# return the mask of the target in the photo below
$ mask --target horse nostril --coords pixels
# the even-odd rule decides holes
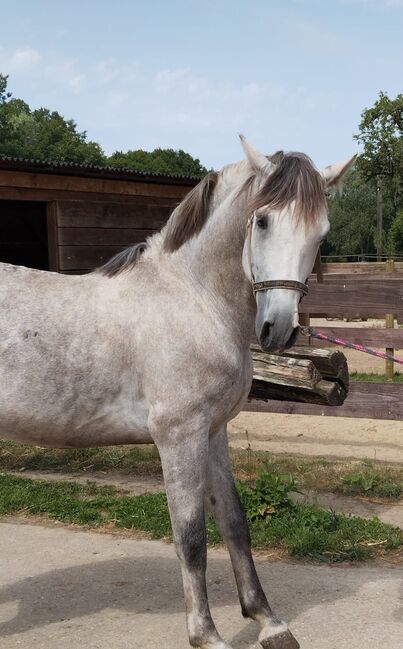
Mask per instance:
[[[260,341],[262,345],[270,336],[270,330],[272,326],[273,322],[266,321],[263,326],[261,330],[260,337]]]

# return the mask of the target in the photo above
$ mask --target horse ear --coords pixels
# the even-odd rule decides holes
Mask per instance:
[[[357,153],[350,158],[338,163],[325,167],[321,172],[322,175],[326,183],[326,187],[339,187],[341,183],[343,177],[347,171],[353,164],[357,157]]]
[[[238,134],[246,157],[254,171],[257,172],[270,169],[273,165],[267,158],[267,157],[258,151],[248,142],[243,134]]]

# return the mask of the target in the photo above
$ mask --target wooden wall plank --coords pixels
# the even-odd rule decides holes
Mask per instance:
[[[132,180],[105,179],[63,175],[2,170],[0,174],[0,186],[69,191],[74,192],[78,191],[146,196],[152,195],[182,199],[193,185],[188,186],[158,183],[149,183]]]
[[[148,204],[143,198],[143,202],[130,205],[126,204],[104,202],[58,201],[58,227],[120,228],[161,229],[168,219],[173,209],[173,205],[158,205]]]
[[[0,199],[9,200],[34,201],[47,202],[53,200],[57,200],[69,202],[81,201],[90,202],[112,202],[122,204],[136,204],[169,205],[173,208],[179,203],[181,199],[170,197],[164,197],[152,195],[137,195],[113,194],[106,192],[67,191],[59,189],[48,189],[0,186]]]
[[[393,272],[381,271],[376,273],[360,273],[356,274],[352,273],[328,273],[323,275],[323,281],[333,283],[347,280],[357,282],[370,281],[382,279],[398,279],[403,280],[403,270],[397,270]],[[313,273],[308,283],[317,279]]]
[[[380,280],[376,279],[368,281],[358,282],[354,279],[320,283],[312,279],[309,284],[309,293],[300,304],[300,312],[313,314],[318,313],[325,313],[329,315],[383,315],[387,313],[403,313],[403,280],[393,278]]]
[[[129,246],[136,242],[143,241],[157,231],[150,229],[124,228],[82,228],[75,227],[71,228],[58,228],[60,246],[66,246],[81,245],[79,246],[97,245]]]
[[[349,394],[342,406],[325,406],[283,401],[265,401],[249,399],[243,409],[244,411],[274,413],[298,414],[311,415],[345,417],[366,418],[403,421],[403,384],[352,382],[350,386]]]
[[[372,273],[386,272],[386,262],[329,262],[331,263],[322,262],[323,273],[338,273],[343,272],[351,274]],[[394,262],[395,270],[403,271],[403,262]]]

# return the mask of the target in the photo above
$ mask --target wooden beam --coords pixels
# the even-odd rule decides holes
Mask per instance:
[[[0,199],[5,200],[34,201],[47,202],[53,200],[57,200],[69,202],[79,201],[90,202],[98,202],[102,203],[109,202],[123,204],[137,204],[170,205],[172,209],[179,203],[181,199],[173,197],[151,195],[145,194],[134,195],[110,193],[101,191],[97,192],[79,191],[68,191],[60,189],[26,188],[22,187],[0,186]]]
[[[378,274],[380,272],[385,272],[387,262],[332,262],[328,263],[322,262],[323,273],[338,273],[342,272],[351,274],[370,273]],[[403,271],[403,262],[395,262],[395,270]]]
[[[106,245],[113,246],[123,246],[127,247],[139,241],[143,241],[157,231],[152,229],[120,228],[81,228],[75,227],[73,228],[58,228],[59,244],[63,246],[72,246],[76,245],[85,246],[89,245],[92,246]]]
[[[283,401],[262,401],[254,399],[249,399],[243,409],[244,411],[274,413],[297,414],[327,416],[365,418],[403,421],[403,384],[359,382],[352,382],[346,399],[341,406],[329,406]]]
[[[191,187],[187,186],[173,185],[156,183],[146,183],[138,181],[131,181],[93,178],[63,175],[59,175],[16,171],[8,171],[2,170],[0,174],[0,186],[23,188],[55,190],[61,190],[73,192],[79,191],[131,195],[153,195],[165,197],[182,198],[187,194]]]
[[[309,285],[309,293],[302,301],[300,305],[300,312],[313,314],[318,313],[326,313],[330,315],[383,315],[387,313],[403,313],[403,283],[401,279],[390,278],[381,280],[375,279],[368,281],[358,282],[354,279],[320,283],[312,280]]]
[[[159,205],[149,204],[143,196],[142,203],[138,202],[131,204],[105,202],[63,201],[58,201],[58,223],[60,227],[75,228],[79,227],[98,228],[137,228],[159,230],[167,221],[173,209],[173,205]]]

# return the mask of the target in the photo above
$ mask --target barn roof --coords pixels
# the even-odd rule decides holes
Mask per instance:
[[[173,174],[138,171],[126,168],[117,168],[109,166],[93,165],[61,161],[29,159],[23,158],[4,156],[0,155],[0,169],[16,171],[22,171],[45,174],[87,177],[102,179],[128,180],[154,183],[178,185],[187,185],[194,186],[201,178],[197,176],[184,176]]]

